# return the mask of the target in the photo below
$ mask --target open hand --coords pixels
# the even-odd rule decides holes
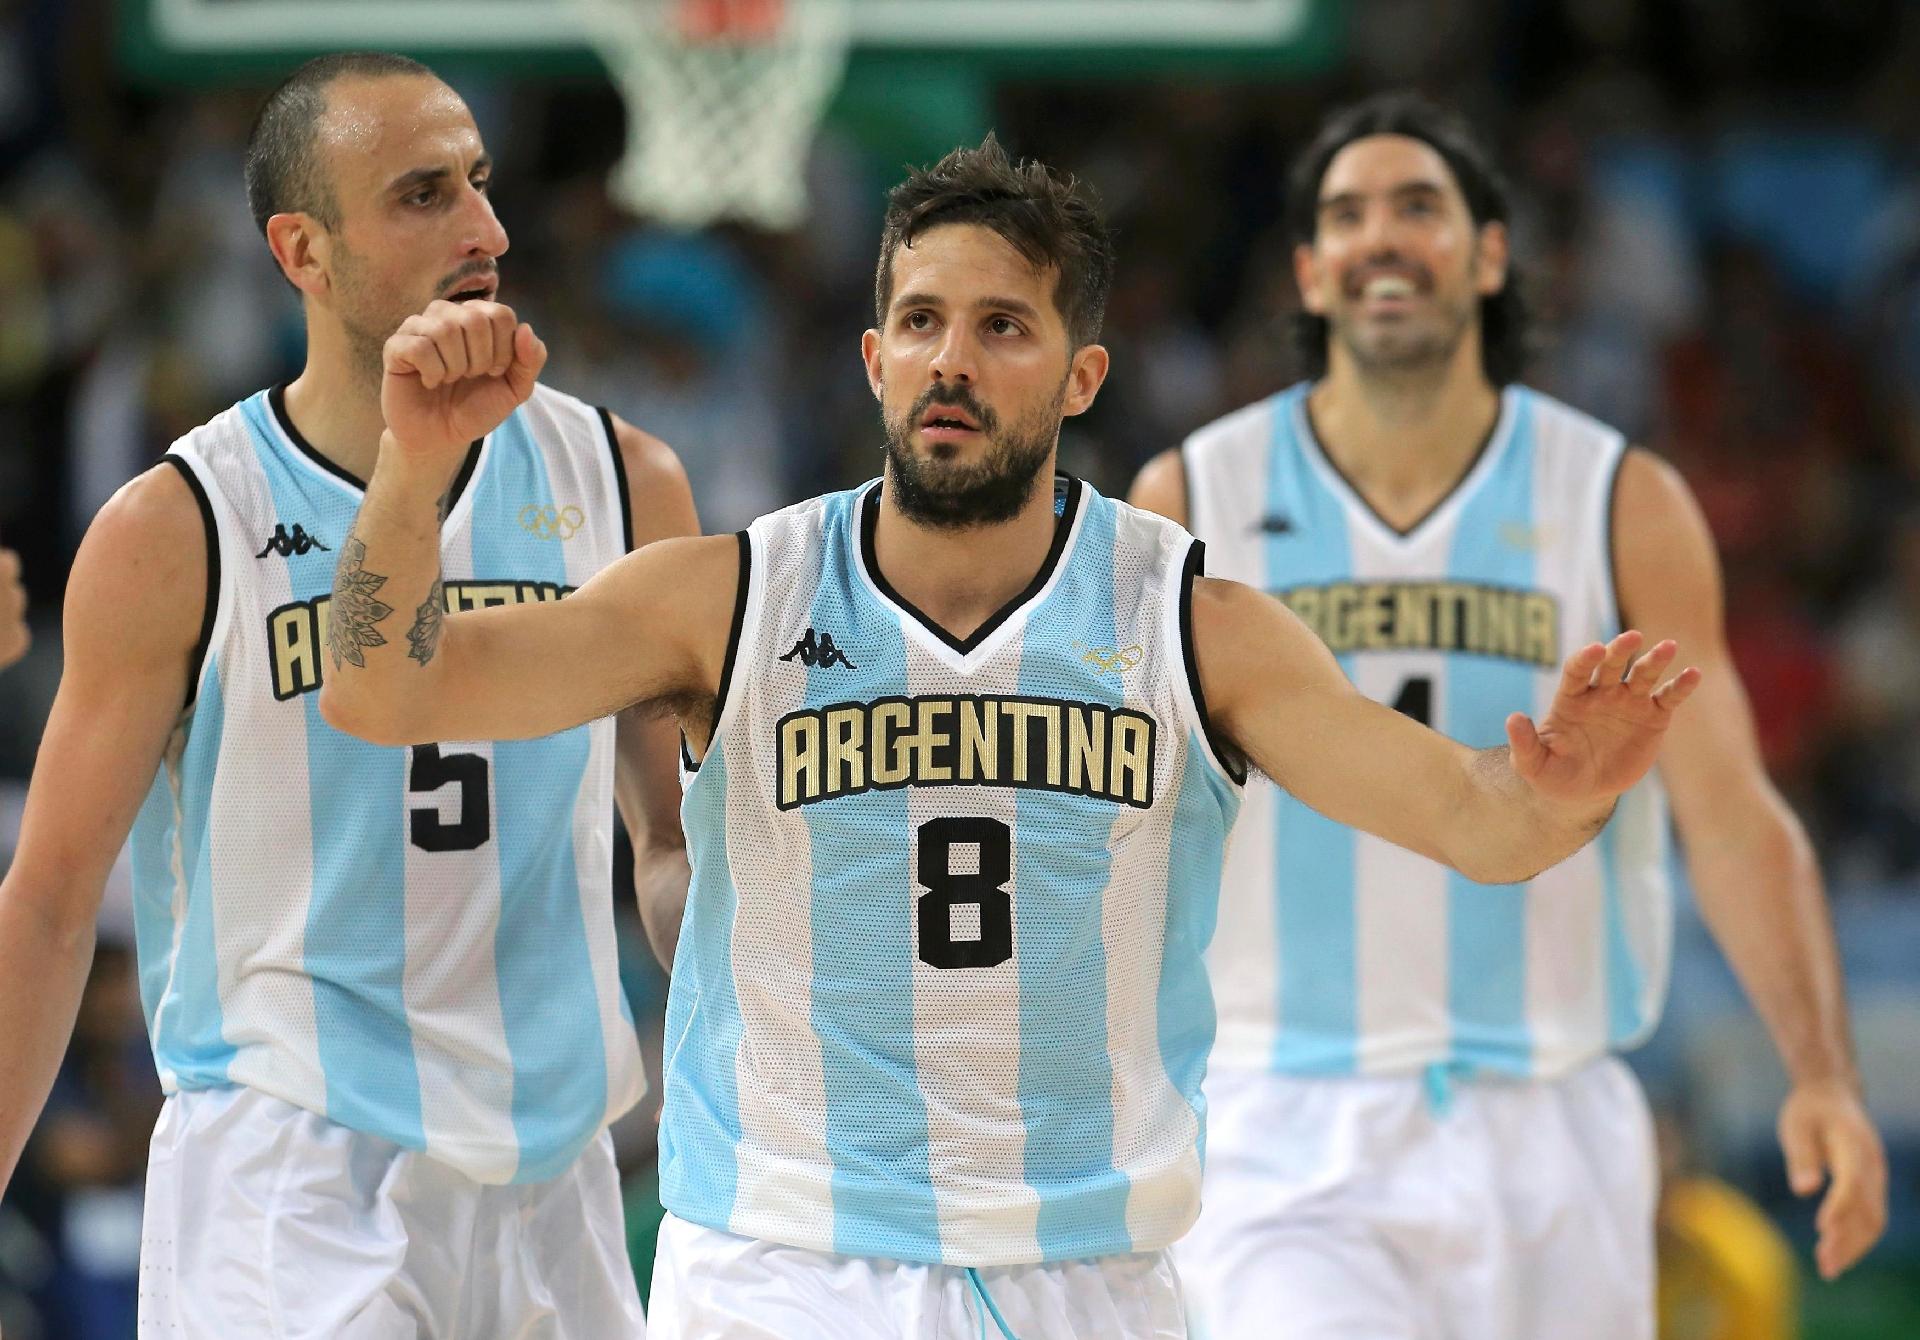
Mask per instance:
[[[1662,679],[1677,655],[1677,643],[1665,640],[1635,662],[1643,637],[1637,630],[1626,630],[1607,644],[1593,643],[1570,656],[1551,707],[1538,726],[1523,713],[1513,713],[1506,722],[1513,769],[1546,799],[1569,804],[1589,804],[1619,795],[1640,780],[1653,765],[1673,713],[1702,680],[1700,670],[1690,667],[1670,679]]]
[[[1792,1191],[1804,1198],[1827,1186],[1816,1216],[1815,1262],[1822,1278],[1830,1281],[1857,1262],[1879,1239],[1886,1225],[1888,1212],[1888,1169],[1882,1142],[1853,1085],[1837,1081],[1798,1084],[1790,1094],[1779,1116],[1778,1129]]]
[[[531,394],[548,353],[543,342],[503,304],[477,300],[460,303],[437,300],[420,313],[407,319],[386,342],[383,353],[382,411],[388,431],[405,453],[425,459],[456,458],[474,441],[494,429]]]

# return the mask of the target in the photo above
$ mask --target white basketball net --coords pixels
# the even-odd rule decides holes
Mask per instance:
[[[806,216],[805,167],[815,128],[843,74],[849,40],[849,0],[790,0],[758,10],[776,16],[760,31],[746,27],[712,36],[690,31],[690,14],[725,17],[727,4],[755,0],[708,0],[703,6],[683,0],[578,0],[590,36],[620,87],[628,108],[628,147],[610,182],[610,192],[622,206],[677,226],[698,227],[729,217],[781,231],[798,226]]]

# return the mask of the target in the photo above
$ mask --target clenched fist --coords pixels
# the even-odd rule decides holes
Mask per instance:
[[[445,459],[449,468],[471,443],[494,429],[530,396],[547,357],[546,345],[504,304],[477,300],[461,303],[439,300],[405,321],[386,342],[383,354],[382,410],[387,429],[401,451],[423,462]]]

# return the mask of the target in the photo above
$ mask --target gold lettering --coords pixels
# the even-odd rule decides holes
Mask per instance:
[[[935,729],[935,719],[948,717],[953,711],[954,704],[947,700],[923,700],[916,702],[917,731],[909,740],[917,752],[915,767],[916,779],[922,782],[942,782],[950,780],[953,771],[950,767],[933,763],[935,751],[948,745],[952,738],[949,731]]]
[[[1070,712],[1066,786],[1071,790],[1096,792],[1102,789],[1106,781],[1105,752],[1108,723],[1106,709],[1096,705],[1088,705]]]
[[[1430,645],[1433,622],[1432,617],[1433,601],[1430,589],[1418,586],[1402,585],[1395,590],[1394,632],[1393,645],[1399,648],[1425,648]]]
[[[1486,654],[1510,658],[1519,656],[1521,644],[1521,618],[1520,597],[1517,592],[1488,589],[1483,594],[1484,617],[1483,630],[1485,641],[1481,649]]]
[[[1353,616],[1358,598],[1358,591],[1353,585],[1342,583],[1328,589],[1327,645],[1338,654],[1353,650],[1355,644],[1353,624]]]
[[[807,714],[790,718],[781,723],[781,807],[789,807],[819,798],[821,789],[820,756],[820,723],[817,716]]]
[[[1291,610],[1325,643],[1328,639],[1328,634],[1321,622],[1323,604],[1321,591],[1316,588],[1303,588],[1287,593],[1285,600]]]
[[[911,722],[911,708],[905,702],[883,702],[872,706],[870,713],[871,748],[870,752],[872,779],[874,786],[895,786],[907,781],[910,772],[909,760],[913,737],[906,734]]]
[[[1525,600],[1525,625],[1523,654],[1526,660],[1544,667],[1555,667],[1560,659],[1557,641],[1557,612],[1555,602],[1551,596],[1535,592]]]
[[[1012,777],[1003,780],[1013,785],[1032,785],[1036,782],[1029,768],[1029,726],[1031,721],[1040,716],[1045,709],[1039,704],[1004,700],[999,703],[1001,712],[1008,720],[1012,735]]]
[[[866,765],[863,753],[863,723],[865,708],[857,705],[832,709],[825,714],[825,789],[831,796],[865,788]]]
[[[989,784],[998,781],[998,740],[999,716],[993,701],[961,700],[960,705],[960,727],[959,780],[963,782],[978,781]]]
[[[1117,714],[1112,719],[1111,776],[1108,794],[1115,799],[1129,799],[1136,804],[1143,805],[1147,803],[1150,784],[1150,758],[1151,722],[1134,714]]]
[[[270,641],[276,698],[285,699],[317,687],[320,681],[320,669],[316,651],[318,643],[313,636],[314,611],[308,605],[295,605],[276,612],[270,620]]]
[[[1381,584],[1370,584],[1360,589],[1354,629],[1357,649],[1369,651],[1386,649],[1385,631],[1393,595],[1393,587]]]
[[[1433,644],[1439,650],[1452,650],[1458,648],[1459,608],[1459,591],[1457,587],[1440,583],[1433,588],[1435,622]]]

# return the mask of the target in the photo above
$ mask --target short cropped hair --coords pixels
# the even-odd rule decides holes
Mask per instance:
[[[1415,94],[1400,92],[1379,95],[1329,114],[1316,135],[1296,159],[1290,175],[1286,213],[1287,228],[1293,243],[1312,245],[1317,233],[1319,192],[1327,170],[1340,151],[1357,140],[1377,135],[1398,135],[1423,141],[1445,161],[1463,196],[1476,228],[1491,222],[1507,223],[1510,216],[1510,191],[1485,144],[1477,138],[1462,117]],[[1518,273],[1511,262],[1501,291],[1481,299],[1480,314],[1483,368],[1490,383],[1501,387],[1520,378],[1528,352],[1529,318]],[[1308,378],[1323,376],[1327,368],[1329,328],[1326,319],[1304,311],[1295,314],[1293,334],[1296,351]]]
[[[244,173],[249,206],[263,237],[270,217],[280,212],[308,212],[330,229],[339,225],[339,209],[332,185],[316,160],[319,122],[326,109],[326,88],[339,79],[407,76],[437,78],[433,71],[419,62],[397,54],[373,51],[355,51],[321,55],[298,66],[266,99],[254,121],[246,147]]]
[[[931,167],[915,169],[888,196],[876,281],[876,311],[883,325],[892,296],[894,258],[899,247],[911,248],[916,237],[940,225],[970,223],[990,228],[1036,268],[1055,267],[1059,275],[1052,298],[1075,349],[1098,341],[1114,273],[1114,240],[1093,190],[1084,183],[1034,160],[1013,161],[991,132],[978,147],[955,149]]]

